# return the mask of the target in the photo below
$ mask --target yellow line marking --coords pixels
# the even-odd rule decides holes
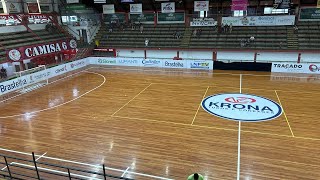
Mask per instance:
[[[294,135],[291,127],[288,119],[286,115],[285,111],[283,107],[280,99],[278,95],[277,90],[274,90],[277,97],[280,105],[282,108],[284,116],[287,122],[287,123],[292,135],[292,137],[296,137]]]
[[[153,84],[151,83],[141,91],[129,101],[125,104],[119,109],[110,116],[113,116],[126,106],[131,102],[137,97],[141,94],[148,88]]]
[[[192,122],[191,125],[193,125],[197,115],[201,106],[201,104],[207,93],[210,87],[208,86],[200,102],[197,110],[195,114]]]
[[[129,117],[117,116],[113,116],[111,117],[127,119],[132,120],[137,120],[150,122],[154,122],[168,124],[179,125],[183,126],[201,128],[212,129],[229,131],[238,132],[238,129],[234,129],[224,128],[206,126],[198,125],[193,125],[182,123],[173,122],[167,121],[158,120],[139,118]],[[261,132],[245,130],[243,130],[240,132],[246,133],[257,134],[261,135],[265,135],[281,137],[293,138],[298,139],[309,140],[320,141],[320,139],[314,138],[301,137],[286,135],[271,133]]]

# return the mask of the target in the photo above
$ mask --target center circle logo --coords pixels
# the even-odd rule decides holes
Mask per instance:
[[[318,65],[312,64],[309,66],[309,70],[312,72],[316,72],[320,69],[316,66]]]
[[[21,55],[20,51],[16,50],[17,49],[13,49],[11,50],[10,50],[8,54],[10,59],[14,61],[19,61],[21,57]]]
[[[74,49],[77,48],[77,42],[73,39],[71,40],[70,41],[70,47]]]
[[[282,114],[282,109],[280,105],[272,100],[259,96],[248,94],[237,94],[232,93],[228,94],[218,94],[210,96],[206,98],[202,101],[202,106],[204,110],[213,115],[225,119],[237,121],[254,122],[265,121],[274,119],[278,117]]]

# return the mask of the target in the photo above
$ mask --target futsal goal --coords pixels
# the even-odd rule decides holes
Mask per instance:
[[[37,89],[46,85],[49,83],[48,80],[49,73],[45,65],[40,65],[37,67],[15,73],[17,77],[21,83],[21,87],[18,91],[18,92],[23,93],[29,92],[33,90]]]

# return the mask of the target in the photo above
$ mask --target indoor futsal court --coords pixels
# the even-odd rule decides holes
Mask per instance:
[[[116,176],[142,180],[158,179],[167,180],[172,179],[183,180],[196,171],[209,180],[233,180],[237,178],[237,170],[240,170],[240,180],[316,180],[320,178],[320,122],[319,118],[320,84],[315,81],[298,81],[310,77],[272,77],[270,73],[223,71],[193,71],[166,69],[115,67],[91,67],[59,80],[46,86],[1,103],[0,108],[0,154],[10,155],[23,158],[30,158],[30,153],[35,152],[38,162],[45,162],[80,168],[101,173],[101,164],[105,164],[107,173]],[[223,119],[208,113],[200,106],[203,98],[220,93],[240,93],[261,96],[277,102],[282,108],[282,114],[273,120],[260,122],[241,122],[241,127],[237,121]],[[83,173],[73,175],[81,179],[98,179],[100,178]],[[64,173],[58,168],[53,170],[42,166],[43,170]],[[11,164],[21,164],[21,162],[9,160]],[[23,166],[30,165],[26,162]]]

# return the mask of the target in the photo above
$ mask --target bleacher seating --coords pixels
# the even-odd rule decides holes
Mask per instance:
[[[298,24],[298,29],[299,27],[298,33],[299,49],[307,50],[309,49],[316,50],[314,49],[319,50],[320,48],[320,22],[315,21],[311,21],[303,22],[300,21]]]
[[[306,50],[311,49],[315,50],[320,48],[320,35],[319,30],[320,26],[320,22],[299,22],[298,26],[299,30],[297,34],[294,33],[293,26],[274,26],[252,27],[233,27],[233,31],[230,33],[219,33],[211,27],[200,27],[202,29],[202,33],[200,37],[191,36],[194,29],[199,27],[195,27],[185,28],[185,24],[162,24],[155,27],[152,25],[144,25],[144,31],[142,34],[137,30],[125,29],[127,30],[121,31],[116,29],[111,33],[108,32],[108,28],[104,25],[100,30],[96,38],[96,39],[100,40],[100,44],[101,48],[122,48],[126,47],[131,48],[140,48],[145,47],[144,41],[147,37],[150,41],[149,48],[191,48],[195,49],[199,48],[236,49],[257,49],[284,50],[289,49],[293,50],[302,49]],[[256,40],[245,47],[241,47],[240,42],[243,39],[248,39],[253,35]],[[177,40],[173,38],[173,33],[179,30],[182,34],[182,38]],[[183,44],[188,44],[184,46]]]
[[[149,39],[149,43],[148,47],[155,48],[162,48],[166,47],[171,48],[179,47],[180,43],[181,43],[181,39],[176,39],[172,36],[176,31],[181,32],[181,36],[183,39],[185,28],[184,24],[174,24],[170,25],[158,25],[155,28],[154,25],[143,25],[144,29],[142,34],[138,29],[132,31],[131,28],[128,28],[123,31],[116,29],[110,34],[107,27],[103,25],[97,36],[100,41],[100,46],[103,47],[113,48],[116,47],[123,47],[138,48],[145,47],[145,39],[147,38]],[[104,36],[104,35],[108,35],[108,38]]]
[[[66,38],[66,35],[62,33],[58,32],[54,33],[49,33],[48,31],[44,30],[39,30],[37,31],[33,31],[33,33],[25,31],[26,32],[21,32],[9,33],[1,34],[0,38],[0,42],[3,46],[2,48],[0,45],[0,62],[6,60],[6,49],[16,48],[22,46],[26,46],[34,44],[43,43],[52,41],[61,40]]]

